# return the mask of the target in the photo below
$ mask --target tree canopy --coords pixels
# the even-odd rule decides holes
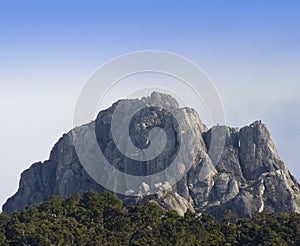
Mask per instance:
[[[0,245],[133,245],[243,245],[300,245],[300,215],[289,213],[276,213],[272,214],[258,213],[251,218],[237,218],[233,212],[229,210],[224,213],[222,222],[217,222],[211,214],[196,214],[188,210],[183,217],[179,216],[176,211],[165,211],[153,201],[123,208],[121,200],[111,193],[99,194],[93,191],[89,191],[80,198],[79,193],[67,199],[57,196],[53,196],[47,201],[39,204],[35,207],[29,207],[22,211],[8,215],[4,213],[0,214]]]

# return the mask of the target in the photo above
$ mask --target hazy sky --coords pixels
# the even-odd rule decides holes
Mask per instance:
[[[2,0],[0,4],[0,106],[1,113],[0,164],[0,203],[2,203],[17,190],[20,173],[34,162],[46,160],[53,145],[63,133],[71,130],[74,107],[78,95],[87,78],[95,69],[108,60],[128,52],[147,49],[163,50],[181,54],[196,63],[209,75],[220,95],[224,105],[227,124],[239,127],[260,119],[268,125],[280,155],[296,178],[300,179],[299,163],[297,154],[299,146],[300,126],[300,100],[298,95],[300,88],[300,1],[294,1],[125,1],[107,1],[103,4],[98,1],[30,1]]]

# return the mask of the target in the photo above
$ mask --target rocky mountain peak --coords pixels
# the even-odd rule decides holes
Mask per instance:
[[[270,172],[278,170],[284,170],[285,166],[278,156],[277,151],[274,145],[269,132],[265,125],[261,121],[257,121],[252,124],[248,126],[241,128],[239,134],[240,144],[241,166],[243,170],[244,174],[247,179],[254,180],[256,179],[265,172]]]
[[[152,92],[150,96],[144,97],[141,100],[145,102],[146,104],[151,105],[155,105],[162,108],[171,111],[175,111],[173,110],[179,109],[179,105],[175,98],[174,98],[170,95],[155,91],[153,92]]]
[[[87,133],[93,130],[97,139],[97,143],[110,164],[120,171],[131,175],[144,176],[151,175],[167,168],[177,155],[181,155],[182,161],[178,167],[178,172],[185,173],[176,184],[171,185],[167,182],[144,182],[137,191],[128,189],[126,182],[121,183],[127,195],[118,195],[127,203],[149,200],[154,200],[167,209],[175,209],[182,215],[188,208],[197,212],[205,212],[212,213],[219,219],[225,210],[230,209],[238,215],[248,217],[258,212],[300,211],[300,188],[297,182],[290,174],[286,166],[278,155],[270,134],[266,126],[260,120],[239,129],[226,126],[215,126],[209,129],[202,123],[196,111],[188,107],[180,108],[178,102],[171,96],[154,91],[150,96],[139,99],[120,100],[107,109],[100,112],[95,121],[77,128],[62,136],[52,149],[49,159],[42,163],[36,163],[22,173],[19,188],[16,194],[8,200],[3,207],[3,211],[10,213],[38,203],[47,199],[54,194],[61,195],[67,197],[75,193],[82,194],[91,189],[101,193],[107,191],[105,187],[96,182],[87,172],[80,161],[74,145],[74,132],[80,132]],[[140,163],[135,153],[129,158],[119,150],[111,132],[113,113],[120,107],[121,116],[118,123],[117,128],[122,126],[123,122],[130,113],[132,108],[144,108],[132,115],[131,120],[128,125],[131,140],[134,146],[145,151],[150,151],[153,139],[149,139],[153,128],[162,129],[167,139],[162,153],[150,160]],[[215,158],[213,149],[223,148],[221,154]],[[220,137],[220,141],[212,143],[212,133]],[[114,176],[102,170],[110,181],[114,181]],[[180,144],[180,139],[184,139],[184,144]],[[119,135],[123,135],[121,127]],[[224,146],[217,146],[224,142]],[[150,193],[154,189],[156,193]]]

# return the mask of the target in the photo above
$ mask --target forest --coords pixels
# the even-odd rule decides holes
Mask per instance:
[[[300,245],[300,214],[294,214],[286,212],[269,214],[257,213],[251,218],[237,218],[231,210],[224,212],[222,221],[218,221],[210,214],[196,214],[188,210],[183,217],[178,215],[176,211],[167,211],[163,209],[155,202],[151,201],[133,206],[124,207],[121,200],[111,193],[99,194],[92,190],[85,193],[81,198],[78,193],[67,199],[59,196],[53,196],[48,200],[33,207],[29,207],[22,211],[10,214],[0,213],[0,245],[130,245],[134,246],[143,245],[239,245]]]

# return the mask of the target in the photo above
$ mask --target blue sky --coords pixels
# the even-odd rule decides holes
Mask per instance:
[[[257,119],[262,119],[270,130],[279,152],[293,174],[300,180],[300,171],[298,167],[298,153],[300,130],[299,98],[300,84],[300,1],[131,1],[14,1],[2,0],[0,4],[0,101],[2,137],[0,141],[1,154],[0,159],[0,204],[16,191],[21,171],[29,167],[32,162],[46,159],[52,146],[61,135],[72,128],[72,116],[77,97],[86,79],[95,69],[108,60],[128,52],[147,49],[163,50],[177,53],[186,57],[196,63],[210,76],[223,101],[228,125],[241,126],[248,124]]]

